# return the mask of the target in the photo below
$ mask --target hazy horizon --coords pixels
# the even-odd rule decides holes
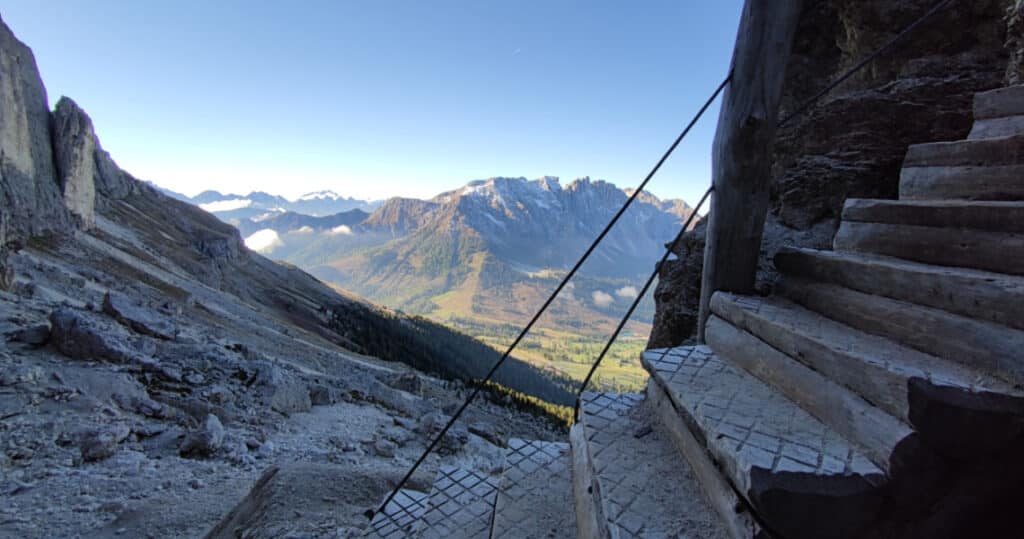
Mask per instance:
[[[228,191],[210,187],[200,188],[189,192],[179,191],[171,187],[154,182],[149,182],[160,188],[193,198],[205,192],[214,191],[226,196],[233,196],[244,197],[254,193],[264,193],[269,195],[281,197],[293,202],[305,196],[325,192],[332,192],[343,198],[349,198],[366,202],[381,202],[393,198],[417,198],[423,200],[430,200],[451,191],[457,190],[469,184],[476,182],[484,182],[496,178],[523,179],[532,182],[544,177],[555,178],[563,187],[578,180],[588,179],[593,182],[607,182],[622,190],[628,190],[633,186],[624,186],[614,181],[603,178],[592,178],[585,176],[577,176],[567,181],[563,178],[548,174],[535,178],[520,176],[492,176],[467,180],[426,197],[420,197],[401,195],[395,195],[383,198],[362,198],[349,195],[331,188],[318,189],[291,196],[273,190],[255,189],[238,192]],[[680,197],[663,197],[649,188],[644,191],[664,201],[678,199]],[[695,201],[685,200],[691,206]]]

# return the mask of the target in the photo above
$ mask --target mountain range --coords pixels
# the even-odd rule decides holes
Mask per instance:
[[[371,212],[380,205],[382,201],[368,201],[342,196],[330,190],[324,190],[307,193],[293,200],[280,196],[258,191],[243,195],[225,194],[215,190],[208,190],[191,197],[168,189],[157,187],[165,194],[179,200],[193,204],[208,212],[212,213],[226,222],[237,225],[241,220],[261,216],[292,212],[316,217],[327,216],[355,209]]]
[[[609,182],[582,177],[563,186],[556,177],[534,179],[497,177],[470,183],[427,200],[396,197],[383,202],[369,214],[359,207],[325,216],[306,215],[296,210],[278,212],[280,197],[256,193],[243,197],[213,199],[205,193],[194,198],[202,208],[232,200],[250,200],[249,217],[241,217],[237,209],[223,209],[215,214],[238,227],[251,249],[296,265],[322,279],[377,303],[461,327],[483,323],[495,326],[524,323],[632,193]],[[682,200],[663,200],[643,192],[599,247],[544,321],[547,327],[578,334],[607,335],[625,306],[635,297],[639,284],[693,210]],[[645,301],[637,315],[637,333],[643,332],[653,313],[653,304]],[[269,210],[256,214],[257,206]]]

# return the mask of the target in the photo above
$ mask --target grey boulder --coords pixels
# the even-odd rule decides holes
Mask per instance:
[[[176,334],[175,328],[166,320],[161,318],[157,313],[133,302],[126,297],[115,293],[108,293],[104,296],[103,305],[103,312],[109,315],[122,324],[141,334],[167,340],[173,339]]]
[[[188,434],[179,449],[180,456],[197,457],[206,457],[211,455],[217,451],[223,444],[225,432],[223,426],[217,416],[210,414],[206,418],[202,425],[197,429]]]

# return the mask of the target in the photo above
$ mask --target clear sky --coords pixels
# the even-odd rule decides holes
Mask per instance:
[[[606,179],[624,187],[636,185],[727,72],[742,2],[738,0],[521,0],[500,2],[488,0],[304,0],[300,1],[210,0],[145,1],[127,0],[4,0],[0,14],[17,36],[34,50],[52,105],[62,94],[73,98],[91,115],[103,145],[123,168],[139,177],[191,195],[205,189],[244,193],[256,189],[291,197],[323,188],[359,198],[428,197],[475,179],[496,176],[560,176],[565,183],[578,176]],[[709,182],[711,140],[717,118],[716,105],[651,186],[654,193],[695,202]]]

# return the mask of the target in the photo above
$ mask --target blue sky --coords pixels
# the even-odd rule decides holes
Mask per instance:
[[[219,1],[5,0],[0,14],[17,36],[34,50],[52,105],[62,94],[72,97],[91,115],[103,145],[123,168],[139,177],[188,194],[211,188],[233,192],[262,190],[291,197],[325,188],[364,199],[397,196],[428,197],[474,179],[495,176],[560,176],[565,183],[578,176],[607,179],[623,187],[636,185],[727,72],[742,2],[738,0],[578,1],[407,1],[387,0]],[[711,140],[717,118],[717,105],[650,186],[653,193],[695,202],[709,182]]]

